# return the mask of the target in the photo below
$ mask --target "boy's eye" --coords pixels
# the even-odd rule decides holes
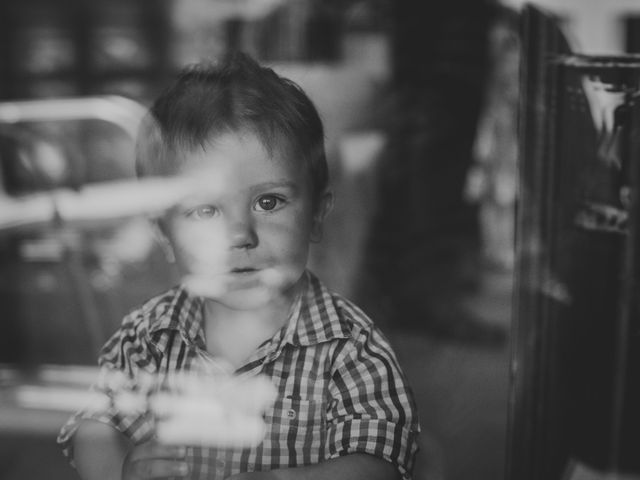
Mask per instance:
[[[217,212],[216,208],[210,205],[203,205],[190,210],[187,213],[188,216],[198,219],[207,219],[213,217]]]
[[[265,211],[269,211],[273,210],[280,205],[283,201],[282,199],[274,195],[264,195],[259,198],[256,203],[256,207],[260,210]]]

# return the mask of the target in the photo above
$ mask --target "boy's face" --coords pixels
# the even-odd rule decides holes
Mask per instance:
[[[233,309],[254,309],[268,301],[264,295],[251,295],[258,290],[285,293],[300,279],[306,266],[310,241],[319,228],[330,206],[331,198],[328,193],[320,202],[320,206],[314,209],[311,185],[306,163],[279,154],[277,148],[271,157],[257,136],[251,132],[223,134],[205,148],[186,155],[187,169],[196,168],[204,188],[200,189],[167,214],[163,224],[163,230],[173,249],[177,265],[182,276],[196,275],[216,286],[208,297]]]

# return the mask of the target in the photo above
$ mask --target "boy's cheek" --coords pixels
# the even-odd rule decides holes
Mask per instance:
[[[227,261],[228,243],[227,236],[222,228],[201,228],[192,226],[184,229],[174,237],[174,246],[179,252],[184,261],[189,263],[190,269],[203,270],[220,270],[224,269]]]
[[[301,210],[288,215],[279,217],[270,217],[259,223],[257,231],[260,238],[280,238],[279,242],[293,243],[308,242],[313,223],[313,217],[310,211]]]

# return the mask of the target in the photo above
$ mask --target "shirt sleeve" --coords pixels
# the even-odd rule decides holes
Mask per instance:
[[[64,425],[58,435],[57,442],[68,459],[73,465],[73,436],[83,420],[92,420],[107,424],[115,428],[136,443],[140,443],[150,438],[153,434],[153,422],[144,408],[119,408],[115,393],[125,390],[144,395],[143,389],[149,386],[150,382],[145,382],[155,370],[157,365],[146,340],[146,330],[133,317],[126,317],[121,327],[107,342],[101,350],[98,360],[100,373],[91,389],[106,395],[106,400],[101,407],[87,407],[74,414]]]
[[[333,365],[330,392],[331,399],[327,414],[328,429],[326,449],[328,459],[354,453],[367,453],[391,462],[405,479],[410,479],[418,446],[417,442],[420,429],[416,406],[412,392],[388,342],[376,328],[364,328],[356,326],[352,332],[352,338],[344,344]]]

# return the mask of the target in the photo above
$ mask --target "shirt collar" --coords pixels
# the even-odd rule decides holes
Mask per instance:
[[[287,325],[276,336],[282,335],[280,344],[288,343],[297,346],[308,346],[325,342],[338,338],[348,338],[350,334],[350,329],[348,324],[342,320],[336,308],[332,294],[322,282],[311,272],[306,271],[304,275],[304,284],[299,295],[294,304]],[[203,325],[203,300],[199,297],[191,295],[181,285],[167,292],[166,302],[161,302],[162,308],[158,313],[157,320],[150,325],[148,334],[153,335],[166,330],[172,330],[180,332],[186,342],[205,348]]]

